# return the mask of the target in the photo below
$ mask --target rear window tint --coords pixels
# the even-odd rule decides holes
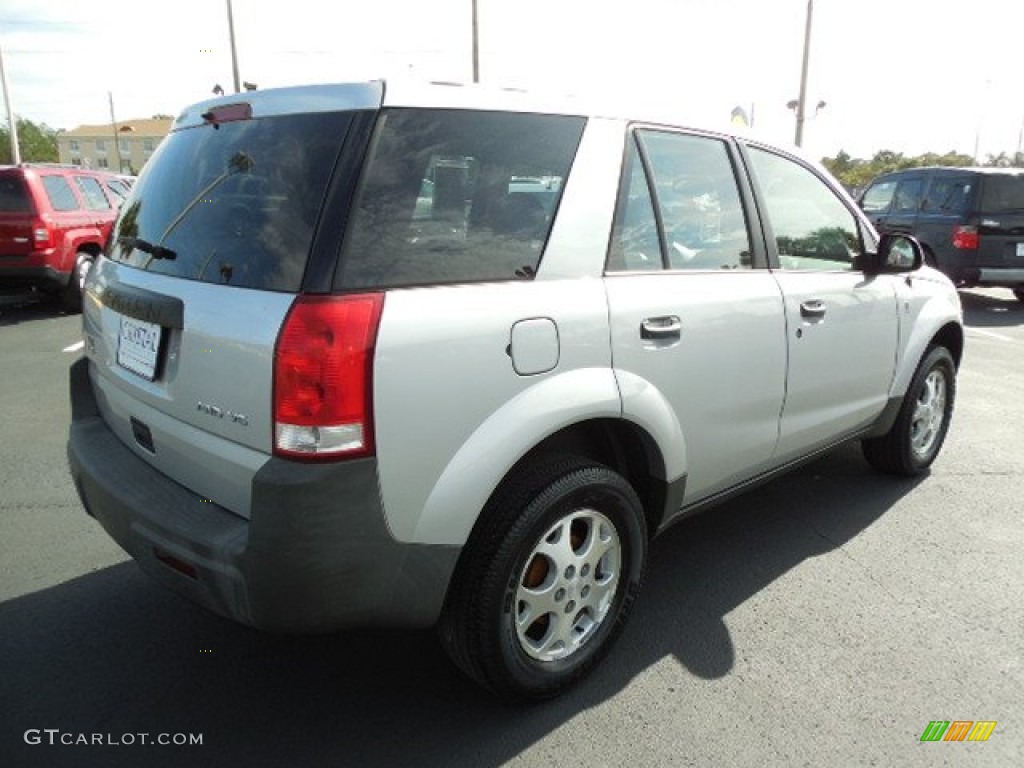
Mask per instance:
[[[67,181],[63,176],[42,176],[43,185],[53,210],[58,211],[66,211],[77,210],[79,206],[78,202]]]
[[[211,283],[280,291],[298,291],[304,273],[317,220],[331,173],[351,120],[351,113],[340,112],[270,117],[200,126],[173,133],[159,146],[121,209],[109,255],[115,260],[153,272]]]
[[[1024,175],[988,175],[983,178],[981,209],[986,212],[1017,211],[1024,210]]]
[[[383,112],[355,202],[336,283],[341,290],[532,278],[536,272],[562,190],[582,134],[585,119],[578,117],[458,110],[418,110],[396,109]]]
[[[9,212],[31,212],[33,206],[24,181],[20,175],[10,174],[0,175],[0,211]]]

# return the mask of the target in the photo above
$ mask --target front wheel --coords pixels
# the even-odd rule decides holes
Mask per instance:
[[[439,628],[442,643],[458,666],[473,679],[508,700],[541,699],[557,695],[588,673],[604,656],[624,624],[641,583],[646,554],[646,530],[642,506],[633,488],[615,471],[580,457],[548,457],[520,468],[498,490],[485,509],[456,572]]]
[[[949,351],[943,347],[931,347],[921,360],[908,389],[896,420],[889,432],[884,436],[863,440],[862,445],[863,452],[870,465],[886,473],[908,476],[920,474],[931,465],[938,454],[946,436],[952,414],[955,396],[955,364]]]

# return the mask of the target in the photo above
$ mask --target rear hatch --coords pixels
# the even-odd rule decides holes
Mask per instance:
[[[982,180],[977,213],[971,216],[970,224],[976,226],[979,237],[978,243],[977,266],[983,268],[1001,268],[1024,269],[1024,173],[994,173],[985,175]]]
[[[105,421],[126,445],[169,477],[238,515],[249,516],[251,478],[273,452],[272,398],[275,343],[296,296],[329,282],[343,210],[323,212],[326,199],[336,203],[349,195],[366,144],[359,126],[370,123],[382,96],[378,85],[346,87],[285,89],[208,102],[186,111],[149,162],[122,207],[104,258],[89,276],[82,320],[94,389]]]
[[[34,223],[37,217],[35,205],[21,171],[16,168],[2,168],[0,172],[0,269],[20,261],[32,252],[34,240]]]

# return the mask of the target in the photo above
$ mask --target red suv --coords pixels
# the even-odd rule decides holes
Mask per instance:
[[[124,195],[114,186],[119,177],[115,174],[67,166],[40,164],[23,164],[16,166],[0,166],[0,290],[31,289],[59,295],[66,310],[77,311],[81,305],[81,287],[95,258],[101,253]]]

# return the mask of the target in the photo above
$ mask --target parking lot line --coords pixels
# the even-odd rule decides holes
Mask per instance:
[[[969,327],[965,327],[969,334],[975,334],[1003,341],[1012,342],[1016,341],[1011,337],[990,331]]]

